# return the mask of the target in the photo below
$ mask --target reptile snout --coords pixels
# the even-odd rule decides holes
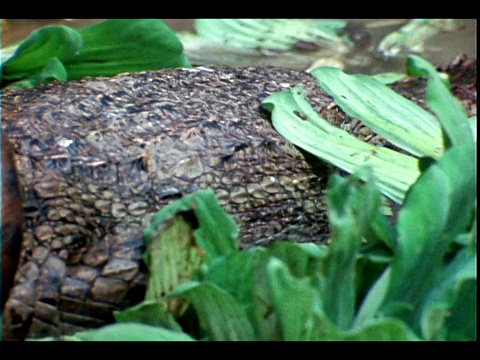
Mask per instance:
[[[11,146],[6,137],[2,135],[2,231],[2,290],[1,307],[3,308],[13,283],[14,276],[18,265],[19,258],[22,241],[22,228],[23,218],[21,197],[17,174],[13,157],[13,152]]]

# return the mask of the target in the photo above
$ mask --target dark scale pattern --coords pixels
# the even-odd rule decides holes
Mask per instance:
[[[220,67],[215,69],[206,68],[166,70],[83,80],[66,84],[58,84],[27,91],[8,90],[4,92],[2,108],[2,129],[12,142],[24,197],[25,226],[20,267],[3,316],[4,338],[70,333],[76,330],[98,326],[112,321],[112,310],[124,308],[141,300],[145,290],[145,276],[141,260],[143,241],[141,233],[155,212],[173,200],[198,189],[213,188],[223,206],[241,224],[241,246],[266,245],[280,239],[321,242],[329,236],[324,193],[330,166],[306,161],[307,157],[272,129],[268,113],[261,108],[261,102],[269,95],[302,84],[306,87],[310,103],[331,121],[373,143],[382,143],[382,139],[357,125],[332,105],[332,101],[308,74],[285,69]]]

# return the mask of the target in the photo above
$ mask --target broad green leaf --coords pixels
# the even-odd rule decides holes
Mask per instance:
[[[407,309],[416,309],[428,293],[442,271],[443,258],[458,233],[464,232],[471,221],[471,217],[476,199],[475,152],[475,147],[470,145],[452,147],[435,163],[426,170],[409,192],[399,216],[398,227],[399,236],[391,271],[390,288],[387,297],[391,307],[393,301]],[[407,311],[402,317],[413,321],[413,312]]]
[[[287,341],[306,341],[335,340],[339,338],[339,334],[338,330],[330,320],[322,313],[318,299],[318,291],[312,286],[309,278],[298,278],[293,276],[286,265],[278,259],[273,258],[267,263],[267,268],[269,287],[273,302],[275,312],[277,312],[282,334],[282,340]]]
[[[360,140],[326,121],[314,110],[305,98],[305,91],[303,86],[296,86],[293,90],[277,93],[269,96],[262,103],[272,114],[273,125],[280,134],[293,143],[323,160],[351,173],[363,166],[370,166],[373,170],[381,191],[397,203],[402,203],[404,194],[419,175],[418,160],[413,157],[405,155],[389,149],[368,144]]]
[[[173,67],[189,67],[190,63],[184,54],[182,44],[171,29],[163,21],[156,19],[111,19],[77,30],[64,26],[49,26],[36,30],[16,47],[14,52],[2,65],[2,83],[6,80],[16,87],[25,87],[31,84],[36,87],[42,79],[37,78],[46,67],[55,57],[60,61],[67,73],[67,80],[74,80],[89,76],[111,76],[125,72],[134,72]],[[66,77],[62,74],[55,72],[54,79],[58,80]],[[48,73],[52,75],[52,69],[48,69]],[[43,79],[47,79],[44,73]]]
[[[13,55],[8,60],[3,63],[2,69],[2,79],[13,80],[17,80],[36,75],[50,63],[53,58],[56,58],[64,64],[76,57],[80,52],[84,44],[82,37],[78,31],[69,27],[52,25],[41,28],[35,31],[24,41],[20,44]]]
[[[253,327],[241,306],[232,295],[210,282],[205,281],[201,283],[197,282],[190,282],[179,286],[169,295],[175,297],[184,297],[190,300],[198,316],[202,328],[208,340],[217,341],[250,341],[255,340],[255,335]]]
[[[426,93],[426,100],[429,106],[439,119],[442,126],[452,145],[462,145],[468,142],[472,144],[474,140],[470,126],[466,110],[460,101],[451,94],[450,89],[450,83],[441,78],[433,65],[421,57],[412,55],[408,60],[407,66],[409,70],[417,75],[428,75],[428,81]]]
[[[49,63],[41,70],[37,73],[17,81],[11,82],[4,86],[4,88],[15,88],[26,89],[56,81],[64,82],[67,81],[67,73],[65,68],[62,63],[57,57],[53,57]]]
[[[70,336],[62,336],[60,339],[70,341],[194,341],[194,339],[185,333],[148,325],[132,323],[118,323],[116,324],[108,325],[98,329],[79,332]]]
[[[45,84],[49,82],[55,81],[66,82],[67,80],[67,72],[64,66],[60,60],[56,57],[51,59],[51,60],[40,73],[39,78],[39,84]]]
[[[147,300],[137,305],[121,311],[115,311],[114,314],[115,321],[118,323],[140,323],[153,326],[160,327],[176,331],[182,331],[182,327],[177,322],[171,312],[169,312],[164,302],[158,301],[149,301]]]
[[[183,47],[173,31],[163,21],[156,19],[111,19],[79,30],[84,44],[80,54],[73,61],[69,61],[67,65],[69,80],[77,79],[87,76],[111,76],[125,72],[134,72],[174,67],[190,67],[189,63],[183,52]]]
[[[417,156],[430,156],[436,158],[443,153],[443,142],[441,128],[439,123],[435,116],[368,75],[348,75],[339,69],[330,67],[320,67],[311,72],[316,78],[320,86],[332,96],[343,111],[353,118],[361,120],[365,125],[397,146]]]

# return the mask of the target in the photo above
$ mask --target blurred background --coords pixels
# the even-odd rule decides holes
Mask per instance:
[[[476,19],[455,19],[458,29],[446,32],[441,31],[426,42],[425,47],[425,52],[420,54],[438,66],[445,66],[460,52],[476,58]],[[64,25],[79,28],[99,22],[106,19],[2,19],[2,31],[1,36],[2,48],[24,39],[35,29],[51,24]],[[386,71],[405,71],[405,58],[400,57],[387,59],[382,59],[360,50],[355,53],[349,54],[350,59],[346,63],[346,70],[363,73],[374,73]],[[340,19],[360,24],[371,36],[371,42],[376,45],[388,34],[398,29],[403,25],[407,23],[409,19]],[[195,32],[194,19],[161,19],[175,31],[182,31]],[[285,67],[296,68],[301,71],[308,67],[305,63],[297,62],[285,63]],[[254,65],[260,66],[265,65],[265,59],[252,59]],[[246,64],[238,64],[242,67]],[[271,65],[280,65],[275,63]],[[189,56],[188,51],[185,52]]]

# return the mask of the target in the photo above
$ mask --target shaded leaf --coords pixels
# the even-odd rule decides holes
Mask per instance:
[[[361,328],[345,333],[342,340],[347,341],[416,341],[420,340],[408,327],[405,323],[397,319],[380,319],[363,325]]]
[[[114,314],[115,321],[119,323],[141,323],[147,325],[155,326],[177,331],[182,331],[181,326],[176,322],[175,318],[171,312],[169,312],[165,304],[160,301],[145,301],[137,305],[121,311],[115,311]]]
[[[460,337],[471,340],[475,339],[475,317],[476,271],[476,255],[471,249],[465,248],[456,253],[455,257],[445,268],[427,296],[423,300],[422,305],[418,311],[422,330],[422,334],[426,340],[446,340],[446,336]],[[455,332],[455,336],[450,334]]]
[[[285,264],[277,259],[273,258],[267,263],[267,268],[269,287],[273,301],[274,311],[278,313],[279,322],[281,326],[282,340],[289,341],[305,341],[334,340],[339,338],[339,334],[338,330],[330,320],[324,315],[319,306],[318,296],[318,292],[311,284],[309,278],[297,278],[292,275]]]
[[[332,239],[329,253],[325,260],[325,266],[322,290],[323,311],[340,329],[344,330],[351,327],[354,319],[356,299],[356,264],[363,236],[374,219],[381,203],[380,193],[375,187],[371,172],[367,171],[366,177],[369,179],[366,184],[362,184],[357,174],[345,179],[337,175],[331,175],[327,188],[327,199],[332,232]]]
[[[255,334],[252,326],[245,312],[235,299],[229,293],[210,282],[204,282],[200,283],[196,282],[185,283],[177,287],[170,295],[176,297],[186,297],[191,301],[199,318],[200,324],[208,340],[219,341],[250,341],[255,340]]]
[[[34,31],[27,39],[20,44],[12,56],[2,64],[2,79],[15,80],[29,77],[33,75],[37,75],[55,58],[64,63],[68,62],[79,54],[84,44],[82,37],[78,31],[66,26],[60,26],[54,25],[44,27]]]

